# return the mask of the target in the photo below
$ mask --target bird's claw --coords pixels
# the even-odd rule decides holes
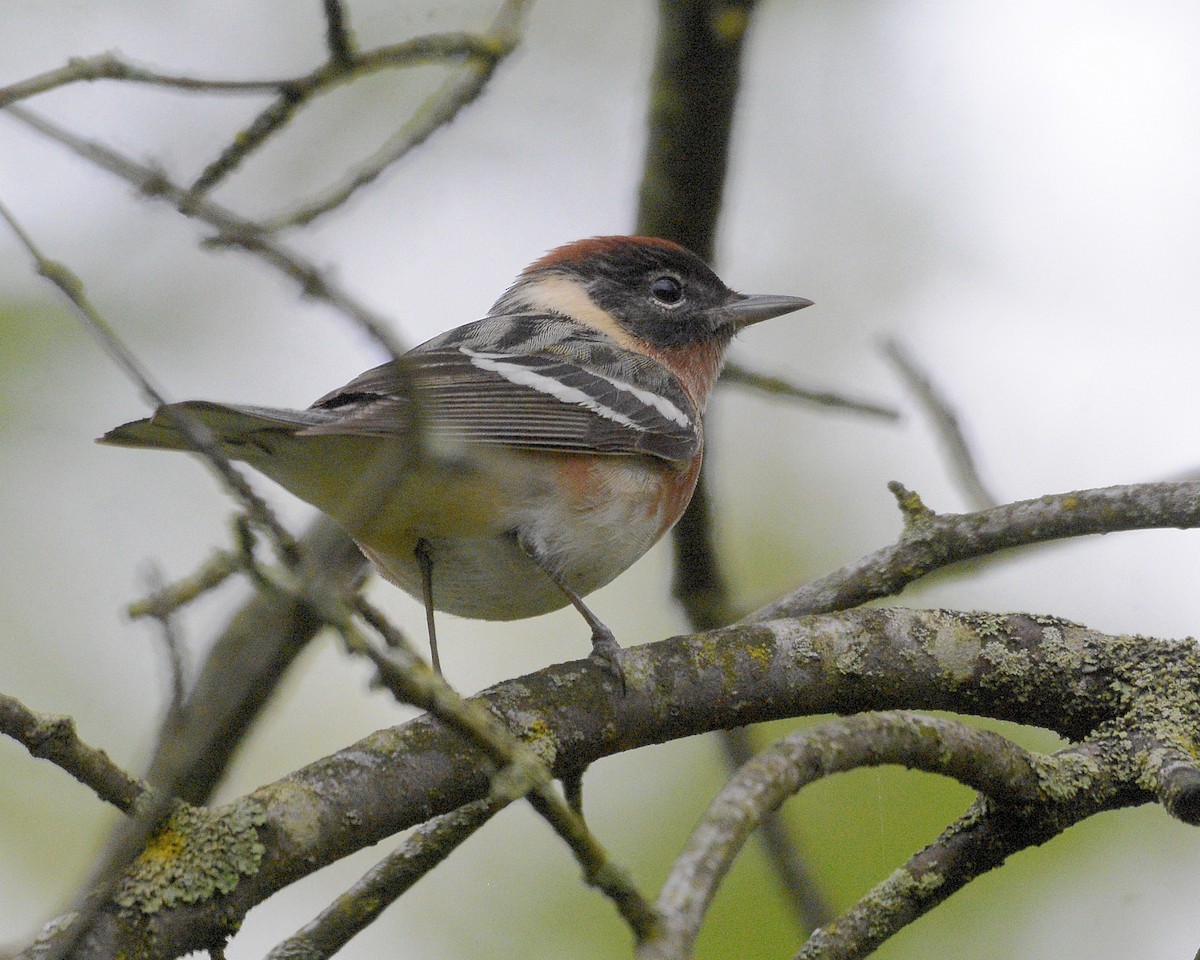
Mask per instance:
[[[610,630],[595,630],[592,637],[593,649],[588,658],[617,681],[622,697],[626,692],[626,678],[620,662],[621,647]]]

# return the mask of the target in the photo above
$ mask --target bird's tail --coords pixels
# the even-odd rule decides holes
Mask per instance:
[[[332,417],[324,411],[300,411],[229,405],[206,401],[189,401],[160,406],[151,417],[129,422],[114,428],[98,439],[99,443],[119,446],[171,450],[189,450],[195,447],[182,423],[190,422],[207,428],[227,455],[236,459],[257,459],[254,455],[282,437],[295,435],[297,431],[327,423]]]
[[[229,405],[205,401],[189,401],[162,406],[149,418],[120,425],[99,438],[100,443],[128,447],[188,451],[194,448],[182,423],[186,420],[209,429],[224,455],[250,465],[306,501],[325,511],[353,532],[378,513],[382,502],[409,460],[404,444],[379,437],[333,432],[309,432],[311,428],[326,426],[343,414],[339,411],[309,410],[300,411]]]

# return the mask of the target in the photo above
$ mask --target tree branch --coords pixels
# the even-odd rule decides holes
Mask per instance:
[[[663,920],[664,935],[639,950],[639,960],[664,960],[689,957],[706,911],[718,887],[752,831],[786,799],[805,786],[828,775],[862,767],[892,764],[952,777],[1002,803],[1024,807],[1047,800],[1054,762],[1049,758],[1032,755],[1001,736],[954,721],[901,712],[856,715],[792,733],[743,765],[715,798],[692,833],[663,886],[657,905]]]
[[[960,485],[971,505],[980,510],[998,505],[1001,501],[993,495],[983,480],[974,457],[952,406],[911,354],[895,338],[884,342],[884,352],[902,376],[910,390],[926,409],[948,455]]]
[[[99,798],[128,814],[145,791],[145,785],[125,772],[110,759],[105,751],[90,746],[79,738],[74,721],[70,717],[36,713],[14,698],[0,694],[0,732],[22,744],[32,756],[51,762],[94,791]]]
[[[871,600],[899,594],[907,585],[931,573],[960,562],[1016,547],[1073,537],[1139,529],[1195,528],[1200,525],[1200,482],[1125,485],[1050,495],[967,514],[935,514],[925,508],[918,522],[910,522],[898,542],[859,559],[758,610],[752,618],[764,620],[849,609]],[[899,483],[888,484],[901,505],[920,501]]]
[[[398,849],[387,856],[301,930],[277,946],[267,955],[266,960],[322,960],[332,956],[369,925],[391,904],[445,859],[507,803],[507,798],[492,796],[468,804],[452,812],[433,819],[413,832]]]
[[[136,161],[100,143],[78,136],[55,123],[22,107],[8,106],[4,112],[86,160],[126,181],[145,196],[166,201],[182,214],[208,224],[218,232],[211,244],[236,246],[259,257],[297,283],[304,295],[325,303],[352,320],[395,358],[404,352],[387,330],[387,322],[340,287],[331,276],[288,247],[265,236],[258,224],[209,199],[191,196],[187,191],[173,183],[158,169]]]
[[[732,361],[724,369],[722,376],[723,382],[742,386],[769,396],[797,400],[821,406],[846,409],[856,413],[893,421],[900,420],[900,414],[895,408],[838,393],[811,389],[784,378],[765,374],[752,370]]]
[[[294,209],[263,221],[261,228],[267,232],[305,225],[339,207],[357,191],[377,179],[383,172],[425,141],[481,95],[499,65],[516,47],[519,38],[518,27],[528,0],[507,0],[486,32],[479,36],[464,34],[457,37],[464,50],[455,52],[466,58],[466,62],[431,95],[427,98],[402,127],[373,154],[320,194],[300,204]],[[372,54],[363,54],[357,60],[355,69],[373,65]]]
[[[475,699],[540,753],[551,756],[554,774],[569,773],[605,755],[711,730],[786,717],[874,709],[943,709],[1045,726],[1071,738],[1087,738],[1091,766],[1078,768],[1066,788],[1071,796],[1101,796],[1088,810],[1107,809],[1151,800],[1140,766],[1130,761],[1129,750],[1156,749],[1150,740],[1138,747],[1124,724],[1138,710],[1179,719],[1193,703],[1200,653],[1192,643],[1109,636],[1053,618],[889,609],[862,609],[826,617],[737,625],[712,632],[629,649],[624,660],[630,687],[623,698],[586,661],[558,665],[499,686]],[[76,956],[82,959],[111,955],[136,936],[138,945],[154,944],[147,957],[173,956],[221,939],[252,906],[303,875],[392,834],[490,795],[489,757],[429,715],[370,736],[218,811],[215,817],[243,812],[247,803],[261,814],[256,836],[265,849],[255,871],[217,899],[144,914],[132,929],[107,906]],[[1200,744],[1195,718],[1186,718],[1169,743]]]

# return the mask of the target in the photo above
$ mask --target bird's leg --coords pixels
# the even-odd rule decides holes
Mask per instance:
[[[434,566],[431,546],[426,539],[421,538],[417,540],[414,552],[416,560],[422,576],[422,593],[426,616],[427,630],[430,648],[432,669],[438,674],[442,674],[438,652],[435,626],[432,579]]]
[[[619,661],[620,646],[611,630],[591,611],[575,591],[555,572],[548,565],[534,547],[518,535],[518,543],[527,556],[538,566],[563,593],[588,624],[592,631],[592,650],[590,657],[603,669],[615,677],[619,683],[622,694],[625,694],[626,685],[624,673]]]

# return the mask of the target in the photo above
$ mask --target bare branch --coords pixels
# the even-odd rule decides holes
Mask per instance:
[[[305,225],[341,205],[358,190],[374,181],[387,169],[424,142],[435,132],[453,120],[461,110],[479,97],[499,65],[517,45],[519,20],[529,0],[507,0],[487,31],[483,36],[453,35],[461,45],[453,54],[467,56],[468,60],[419,107],[408,121],[378,150],[334,185],[290,211],[263,222],[262,229],[268,232]],[[355,70],[384,64],[378,53],[356,57]]]
[[[0,732],[22,744],[33,756],[50,761],[96,793],[100,798],[123,812],[129,813],[145,791],[145,786],[119,768],[104,751],[87,745],[78,736],[74,722],[70,717],[36,713],[14,698],[0,694]]]
[[[508,803],[509,799],[492,796],[465,805],[457,810],[434,819],[415,830],[398,849],[387,856],[301,930],[277,946],[267,955],[266,960],[323,960],[332,956],[378,917],[384,910],[447,857],[463,842]]]
[[[903,377],[908,387],[925,407],[949,457],[961,487],[970,503],[977,509],[982,510],[998,505],[1001,501],[994,496],[982,479],[975,460],[952,406],[907,349],[893,338],[884,342],[884,352]]]
[[[960,722],[895,711],[839,719],[793,733],[744,764],[713,801],[690,836],[663,887],[657,905],[663,920],[664,936],[639,950],[639,960],[662,960],[689,957],[705,913],[718,887],[750,834],[766,815],[803,787],[830,774],[866,766],[893,764],[950,776],[1002,802],[1026,806],[1044,799],[1043,782],[1050,759],[1034,756],[996,734],[970,727]]]
[[[802,386],[790,380],[753,371],[737,363],[728,363],[722,374],[723,381],[752,389],[771,396],[789,398],[824,406],[847,409],[857,413],[894,421],[900,419],[900,413],[894,408],[837,393],[816,390]]]
[[[862,960],[894,934],[935,907],[975,878],[1002,865],[1012,854],[1047,841],[1094,813],[1112,808],[1114,798],[1121,806],[1128,801],[1119,799],[1120,785],[1105,781],[1030,809],[999,808],[983,799],[974,803],[964,816],[872,890],[833,924],[815,932],[795,960]],[[1096,769],[1092,746],[1083,745],[1060,751],[1054,758],[1062,766]]]
[[[39,274],[55,285],[71,303],[86,329],[140,390],[151,407],[163,407],[167,402],[163,394],[152,382],[147,372],[88,299],[82,281],[65,264],[46,258],[7,208],[0,202],[0,218],[4,219],[34,260]],[[299,547],[289,531],[285,529],[265,502],[253,489],[220,448],[210,431],[201,423],[185,414],[172,411],[168,414],[194,451],[202,455],[229,493],[240,502],[254,523],[268,533],[281,559],[290,564],[297,562]]]
[[[347,67],[351,64],[354,52],[354,44],[347,21],[347,15],[340,0],[323,0],[323,7],[327,25],[327,46],[329,50],[331,62]]]
[[[1192,528],[1200,526],[1200,481],[1117,486],[1050,495],[968,514],[935,514],[929,510],[921,523],[911,524],[897,543],[866,556],[758,610],[752,619],[763,620],[848,609],[874,599],[895,595],[917,579],[953,564],[1015,547],[1073,537],[1138,529]],[[897,483],[889,485],[902,500],[912,495]]]
[[[131,159],[106,146],[79,136],[47,119],[20,107],[9,106],[5,112],[45,136],[66,147],[74,153],[128,182],[146,196],[159,198],[172,204],[179,212],[208,224],[218,231],[214,243],[239,247],[259,257],[298,283],[304,295],[326,303],[354,321],[395,358],[404,352],[387,331],[387,323],[340,287],[333,278],[296,252],[264,235],[257,224],[206,198],[192,198],[185,190],[170,182],[159,170]]]
[[[866,608],[841,614],[765,624],[745,624],[628,649],[623,661],[630,681],[626,696],[617,695],[609,678],[585,662],[556,665],[498,686],[474,701],[519,733],[528,748],[550,758],[552,773],[562,775],[615,752],[716,729],[791,716],[869,709],[903,709],[916,705],[1045,726],[1069,737],[1086,738],[1076,767],[1066,769],[1064,756],[1037,770],[1054,803],[1007,809],[997,826],[1014,831],[1009,850],[1056,832],[1073,817],[1145,802],[1153,797],[1133,756],[1145,748],[1129,737],[1128,718],[1142,708],[1160,716],[1181,716],[1194,701],[1195,676],[1200,675],[1200,652],[1192,642],[1108,636],[1065,621],[1029,616]],[[378,732],[236,802],[263,811],[257,836],[266,849],[256,871],[219,899],[160,910],[133,932],[109,905],[77,954],[78,960],[112,954],[134,935],[145,959],[172,956],[222,938],[256,904],[299,877],[385,837],[495,793],[492,755],[434,717],[425,714],[403,726]],[[1177,736],[1200,745],[1197,723],[1189,721]],[[990,783],[980,771],[969,775],[979,786]],[[345,829],[352,811],[354,830]]]
[[[39,94],[74,83],[106,79],[146,84],[197,93],[245,94],[273,93],[292,81],[285,79],[242,80],[212,79],[168,74],[131,63],[112,51],[93,56],[73,58],[64,66],[0,88],[0,108]]]
[[[658,927],[657,913],[637,888],[628,872],[614,862],[580,816],[552,787],[550,769],[532,749],[516,740],[491,714],[463,698],[417,657],[406,640],[363,598],[356,599],[357,611],[379,632],[389,639],[387,654],[379,651],[351,631],[342,632],[350,650],[368,658],[376,667],[381,683],[403,701],[421,707],[486,753],[495,769],[489,795],[511,800],[524,796],[568,845],[582,869],[587,882],[609,897],[630,927],[638,943],[650,938]]]
[[[194,574],[172,583],[155,587],[150,595],[129,605],[125,611],[132,620],[146,617],[160,619],[173,613],[203,594],[217,587],[232,575],[245,567],[244,556],[238,552],[217,549]]]
[[[152,617],[158,622],[163,646],[167,655],[171,684],[171,694],[166,714],[165,724],[174,727],[182,722],[187,696],[187,673],[183,645],[180,640],[174,619],[176,609],[157,604],[153,610]],[[151,588],[156,595],[163,593],[162,578],[158,570],[152,570],[149,577]]]
[[[757,837],[764,848],[803,931],[810,932],[829,922],[836,914],[809,867],[797,838],[792,836],[785,821],[780,816],[766,812],[758,824]],[[719,733],[731,771],[736,771],[755,756],[750,731],[742,726]]]

